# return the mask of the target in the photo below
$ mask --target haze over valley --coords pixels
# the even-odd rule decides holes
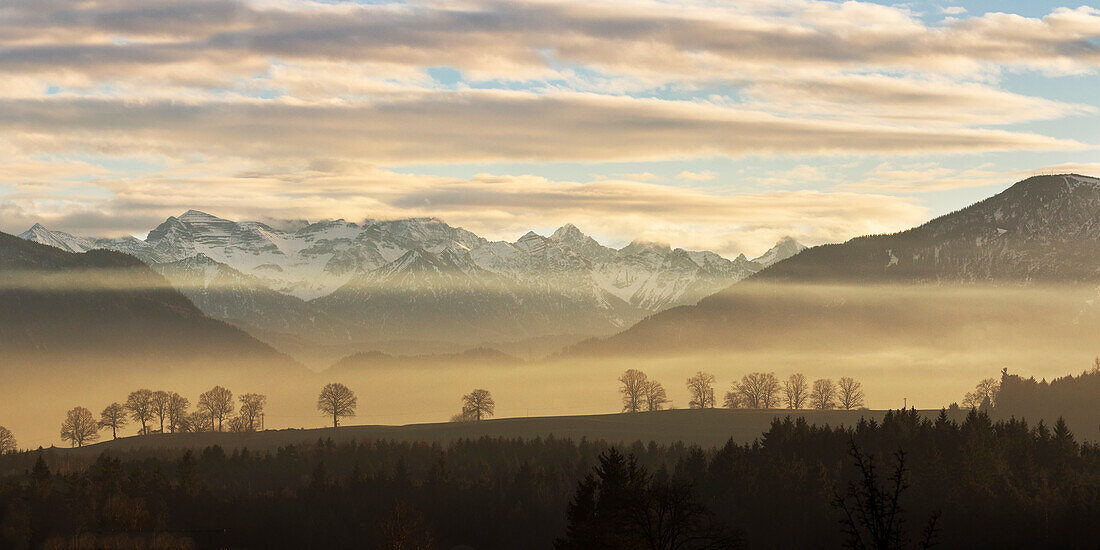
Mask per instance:
[[[1043,0],[732,0],[2,0],[0,21],[0,550],[374,548],[393,550],[1100,549],[1100,236],[1100,7]]]

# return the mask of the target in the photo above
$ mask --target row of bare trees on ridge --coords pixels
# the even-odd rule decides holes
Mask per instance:
[[[753,372],[745,375],[738,381],[733,381],[724,399],[724,407],[734,409],[772,409],[776,408],[825,410],[836,409],[850,410],[864,407],[865,396],[861,383],[849,377],[842,377],[835,383],[829,379],[818,379],[812,383],[801,373],[792,374],[788,379],[781,382],[774,373]],[[619,378],[623,412],[656,411],[671,407],[671,402],[662,384],[636,369],[628,369]],[[687,379],[686,386],[690,397],[689,408],[716,408],[717,404],[714,388],[717,378],[712,374],[700,371]]]
[[[154,433],[213,432],[249,432],[263,429],[264,411],[268,399],[264,394],[248,393],[238,396],[239,408],[236,415],[233,393],[220,385],[199,395],[196,411],[189,412],[190,400],[175,392],[140,389],[132,392],[124,403],[113,403],[107,406],[97,418],[89,409],[78,405],[69,411],[61,427],[61,438],[75,447],[98,441],[100,431],[110,430],[113,439],[117,439],[119,430],[124,428],[132,421],[140,425],[139,436]],[[332,419],[333,428],[339,426],[340,419],[355,416],[357,395],[342,383],[331,383],[324,386],[318,396],[316,405],[319,412]],[[476,421],[493,416],[496,404],[488,390],[476,389],[463,397],[462,412],[451,421]],[[15,450],[15,441],[9,430],[0,427],[0,452],[8,448]]]

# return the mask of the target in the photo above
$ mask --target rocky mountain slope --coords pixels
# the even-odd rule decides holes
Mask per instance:
[[[997,195],[958,211],[935,219],[919,227],[895,234],[860,237],[841,244],[819,246],[756,274],[755,280],[863,282],[882,281],[928,282],[943,281],[1037,282],[1100,282],[1100,179],[1077,175],[1030,177]]]
[[[831,349],[845,352],[921,347],[947,350],[1026,346],[1064,351],[1091,345],[1100,326],[1096,286],[1100,281],[1100,179],[1076,175],[1031,177],[984,201],[898,234],[859,237],[842,244],[818,246],[775,264],[693,306],[678,307],[656,314],[613,337],[585,342],[572,348],[567,354],[636,354],[697,352],[702,349]]]
[[[319,222],[235,222],[192,210],[159,224],[146,238],[92,239],[51,231],[37,224],[20,237],[72,251],[102,248],[127,252],[150,264],[208,314],[241,326],[273,343],[287,336],[368,349],[371,343],[395,340],[449,341],[468,345],[488,341],[509,341],[558,334],[609,334],[660,310],[694,302],[760,270],[764,264],[794,254],[805,248],[791,240],[783,241],[755,262],[742,256],[729,260],[711,252],[690,251],[655,243],[635,242],[619,250],[603,246],[570,224],[547,237],[530,232],[514,242],[491,241],[431,217],[357,223],[338,220]]]

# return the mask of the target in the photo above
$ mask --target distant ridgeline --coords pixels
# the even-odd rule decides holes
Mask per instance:
[[[1100,440],[1100,359],[1097,364],[1089,371],[1076,376],[1072,375],[1055,379],[1049,382],[1045,380],[1037,381],[1033,378],[1024,379],[1019,375],[1002,372],[1000,389],[993,412],[996,416],[1006,418],[1012,417],[1027,419],[1032,426],[1042,419],[1049,428],[1060,416],[1080,438],[1096,441]]]

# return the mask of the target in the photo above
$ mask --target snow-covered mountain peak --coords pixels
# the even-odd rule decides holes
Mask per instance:
[[[452,287],[455,281],[471,292],[496,289],[460,303],[480,311],[497,311],[503,299],[512,308],[537,302],[544,323],[553,318],[569,319],[576,315],[602,319],[612,327],[621,327],[657,310],[695,301],[757,271],[761,267],[742,258],[732,261],[712,252],[672,250],[668,244],[638,240],[620,250],[603,246],[571,224],[560,227],[549,238],[530,231],[512,243],[489,240],[433,217],[365,221],[359,224],[340,219],[297,223],[233,221],[195,210],[165,219],[144,241],[133,238],[84,240],[37,226],[23,237],[68,249],[106,248],[129,253],[198,289],[233,289],[196,297],[216,316],[240,315],[239,306],[258,296],[257,289],[277,292],[310,301],[340,293],[332,300],[354,312],[365,305],[354,302],[367,295],[355,289],[393,290],[411,296],[423,289],[429,293]],[[267,294],[264,303],[283,303]],[[216,303],[232,300],[234,307]]]
[[[228,221],[198,210],[191,209],[181,214],[177,219],[180,221],[188,223],[200,222],[223,221]]]
[[[571,223],[567,223],[556,230],[554,232],[550,237],[551,240],[571,243],[582,242],[590,238]]]
[[[791,257],[808,248],[787,235],[781,239],[770,249],[762,255],[752,260],[765,268]]]
[[[70,252],[81,253],[97,247],[92,240],[57,231],[51,231],[40,223],[36,223],[26,231],[18,235],[22,239],[59,248]]]
[[[652,241],[640,240],[633,241],[628,245],[618,251],[622,254],[631,256],[638,255],[668,255],[671,251],[671,244]]]

